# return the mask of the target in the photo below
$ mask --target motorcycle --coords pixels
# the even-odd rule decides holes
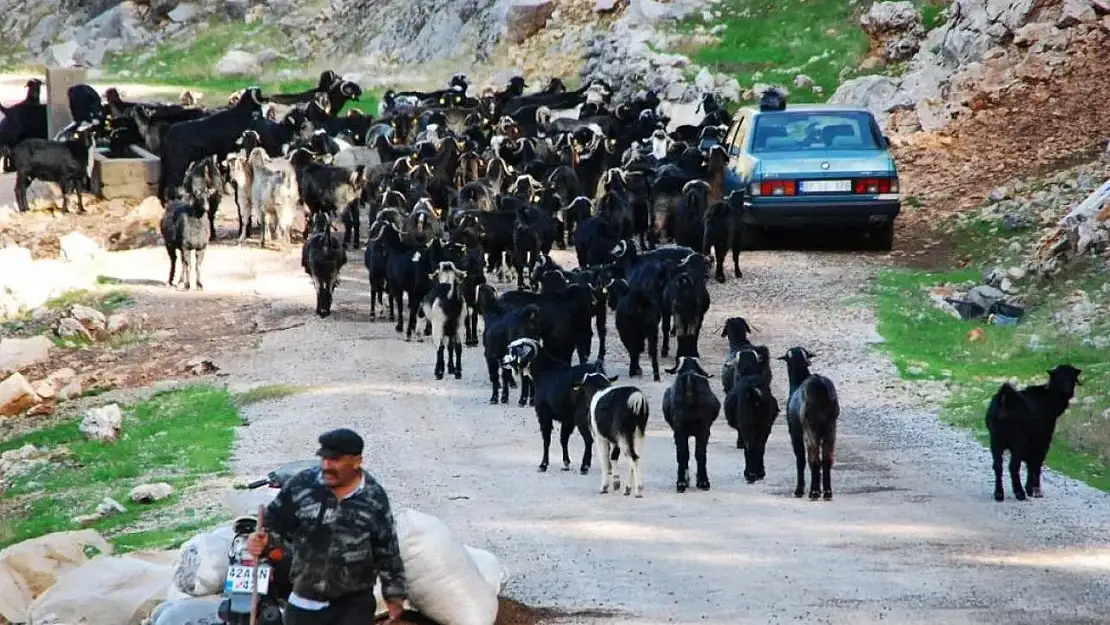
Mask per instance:
[[[249,625],[252,600],[254,558],[247,550],[247,543],[250,536],[257,528],[257,519],[250,516],[241,516],[233,520],[234,536],[229,547],[228,556],[229,565],[221,600],[216,613],[224,625]],[[281,625],[284,605],[292,589],[290,574],[292,559],[280,546],[273,546],[268,555],[258,563],[257,580],[258,592],[257,625]],[[278,490],[294,475],[317,464],[314,460],[293,462],[283,465],[272,471],[266,477],[247,484],[245,488],[256,489],[265,486]]]

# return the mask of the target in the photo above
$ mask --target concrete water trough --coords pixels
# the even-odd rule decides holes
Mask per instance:
[[[92,176],[92,193],[107,199],[125,198],[141,200],[149,196],[157,195],[160,172],[160,158],[139,146],[133,144],[127,147],[127,157],[112,157],[108,148],[99,148],[94,155],[94,166]]]

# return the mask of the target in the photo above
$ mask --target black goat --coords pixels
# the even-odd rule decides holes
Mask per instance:
[[[41,101],[41,89],[43,82],[38,79],[30,79],[26,84],[26,94],[23,100],[9,107],[0,106],[0,111],[4,116],[0,123],[0,146],[6,149],[10,149],[24,140],[30,138],[48,139],[48,128],[46,106]],[[15,171],[5,153],[4,171]]]
[[[787,363],[790,391],[787,409],[787,421],[797,469],[797,484],[794,493],[795,497],[801,497],[805,489],[804,468],[808,460],[811,476],[809,499],[815,500],[822,496],[825,501],[832,500],[831,471],[834,460],[837,424],[840,413],[838,397],[833,381],[818,374],[812,374],[809,369],[813,354],[801,347],[792,347],[779,359]]]
[[[324,211],[329,213],[332,219],[341,216],[345,226],[342,246],[346,249],[352,245],[356,250],[359,246],[360,226],[357,209],[360,198],[362,181],[361,172],[349,170],[345,168],[314,162],[314,153],[304,148],[299,148],[290,154],[289,160],[295,171],[301,201],[308,207],[310,213]]]
[[[177,286],[182,290],[189,290],[193,264],[190,260],[190,253],[195,254],[196,289],[203,290],[201,278],[201,269],[206,248],[210,238],[209,224],[204,204],[197,202],[187,202],[175,200],[167,205],[160,224],[160,228],[166,250],[170,259],[170,267],[167,285],[173,287],[178,253],[183,265],[182,279]]]
[[[660,321],[662,316],[662,305],[653,289],[640,286],[630,286],[630,281],[626,279],[618,279],[608,285],[609,306],[615,311],[615,323],[618,335],[630,356],[629,377],[636,377],[643,374],[639,361],[646,348],[651,361],[654,382],[660,380],[658,357],[658,341]],[[651,273],[662,272],[659,267],[651,266],[644,270]]]
[[[8,152],[10,164],[16,170],[15,193],[19,212],[28,211],[26,191],[34,179],[57,182],[62,190],[63,210],[68,211],[68,194],[73,191],[77,196],[79,212],[85,213],[81,191],[87,188],[92,169],[94,148],[93,126],[87,123],[80,123],[62,142],[38,138],[27,138]]]
[[[1067,363],[1048,370],[1049,382],[1045,385],[1032,385],[1020,390],[1005,382],[996,393],[989,404],[985,419],[989,435],[995,481],[994,498],[997,502],[1005,499],[1002,481],[1003,452],[1010,450],[1009,472],[1014,498],[1025,501],[1027,495],[1037,498],[1043,497],[1040,480],[1042,467],[1050,447],[1058,418],[1065,412],[1075,393],[1075,387],[1082,384],[1080,377],[1083,372]],[[1023,461],[1026,465],[1026,481],[1023,489],[1020,478],[1020,466]]]
[[[721,403],[710,387],[709,380],[712,376],[703,370],[697,358],[680,357],[677,368],[666,371],[677,374],[672,384],[664,393],[663,404],[664,418],[673,431],[676,450],[677,466],[676,491],[682,493],[689,488],[688,468],[690,455],[688,438],[695,437],[695,459],[697,464],[696,487],[700,490],[710,490],[710,482],[707,472],[707,449],[711,428],[720,413]]]
[[[726,253],[731,252],[735,278],[742,278],[742,273],[738,264],[741,239],[739,229],[743,227],[735,213],[735,209],[730,201],[720,201],[709,206],[704,219],[704,236],[702,246],[702,252],[706,254],[713,253],[715,260],[715,280],[720,283],[725,283],[724,268]]]
[[[570,471],[570,459],[568,445],[570,437],[578,425],[573,385],[581,381],[588,373],[604,373],[601,361],[572,366],[551,356],[535,339],[521,338],[511,342],[502,361],[503,365],[521,372],[522,378],[526,376],[532,379],[536,389],[535,410],[540,427],[544,448],[539,470],[545,472],[549,465],[549,448],[555,421],[560,422],[560,440],[563,456],[563,471]],[[579,473],[588,474],[591,463],[593,439],[590,429],[578,428],[585,444]]]
[[[312,232],[303,245],[302,254],[302,267],[312,278],[317,295],[316,314],[322,318],[330,316],[334,291],[339,282],[339,273],[347,261],[347,255],[338,238],[332,231],[331,220],[327,213],[321,212],[314,215],[311,224]]]
[[[236,144],[243,132],[249,128],[252,118],[261,111],[263,100],[259,87],[249,87],[232,107],[202,118],[175,123],[166,130],[162,138],[161,153],[161,174],[159,184],[159,197],[166,202],[181,183],[189,164],[209,156],[216,156],[220,161],[237,148]]]
[[[676,357],[700,357],[698,343],[704,318],[710,306],[710,298],[708,290],[704,282],[696,279],[686,272],[682,272],[669,281],[663,291],[663,306],[664,328],[662,353],[666,355],[669,351],[669,329],[673,328],[676,338]],[[673,325],[667,321],[673,320]]]
[[[737,430],[738,436],[738,448],[742,440],[745,453],[745,462],[744,475],[749,484],[764,479],[765,471],[764,459],[766,444],[779,411],[779,406],[771,391],[769,383],[760,374],[737,376],[735,383],[725,399],[724,408],[726,419],[729,426]]]
[[[763,376],[769,385],[773,381],[773,376],[770,366],[770,350],[765,346],[752,344],[747,335],[753,330],[743,317],[731,317],[726,320],[720,337],[727,337],[729,344],[729,350],[721,372],[723,391],[727,395],[731,389],[734,379],[738,375],[758,374]],[[754,365],[749,361],[747,365],[741,365],[740,361],[741,353],[750,352],[755,359]]]

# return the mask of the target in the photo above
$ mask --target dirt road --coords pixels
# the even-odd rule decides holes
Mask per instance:
[[[234,465],[237,474],[252,477],[283,461],[312,456],[316,435],[329,427],[352,426],[365,436],[368,468],[387,486],[395,507],[410,506],[443,518],[465,542],[493,550],[513,573],[506,593],[531,605],[614,609],[621,614],[596,623],[851,623],[1095,624],[1110,614],[1110,497],[1049,473],[1043,501],[993,503],[988,453],[966,436],[938,424],[932,407],[898,381],[892,366],[873,349],[873,317],[863,297],[876,261],[856,255],[791,252],[748,253],[743,257],[744,280],[711,286],[713,305],[700,346],[710,371],[717,372],[726,347],[718,332],[722,318],[741,313],[761,330],[754,338],[778,353],[800,344],[819,354],[813,367],[837,382],[843,406],[832,503],[792,498],[793,462],[782,416],[770,440],[765,483],[746,485],[733,431],[719,417],[708,454],[712,491],[674,492],[675,452],[659,404],[669,381],[631,380],[650,396],[652,412],[645,458],[646,492],[644,499],[598,494],[598,463],[587,477],[574,472],[537,473],[541,440],[532,409],[508,406],[489,406],[488,383],[478,347],[465,349],[463,380],[433,381],[431,344],[402,341],[387,322],[370,323],[362,252],[352,254],[331,319],[313,317],[311,284],[299,267],[299,250],[282,253],[219,246],[207,254],[204,294],[184,297],[224,298],[231,303],[246,295],[270,301],[259,321],[264,327],[301,326],[265,333],[258,348],[222,358],[219,363],[234,385],[291,384],[312,386],[313,391],[248,407],[251,426],[242,430]],[[166,263],[160,251],[150,249],[114,254],[103,272],[121,278],[163,280]],[[609,369],[627,383],[627,359],[612,330]],[[785,406],[786,373],[776,361],[774,391]],[[570,448],[576,466],[583,444],[576,434]]]

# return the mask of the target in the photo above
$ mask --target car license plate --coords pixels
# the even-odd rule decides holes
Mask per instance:
[[[823,193],[846,192],[851,191],[851,180],[807,180],[801,182],[801,193]]]
[[[224,588],[225,592],[238,593],[249,593],[253,592],[252,583],[252,566],[232,565],[228,570]],[[258,566],[258,590],[260,594],[267,594],[271,570],[268,564],[263,563]]]

